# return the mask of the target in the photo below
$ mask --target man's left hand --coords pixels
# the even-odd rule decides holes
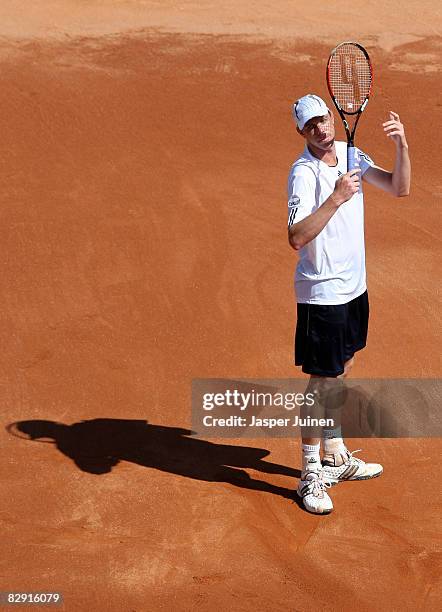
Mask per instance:
[[[400,121],[399,115],[391,110],[390,113],[390,119],[382,124],[384,131],[388,137],[392,139],[396,146],[407,147],[407,143],[403,124]]]

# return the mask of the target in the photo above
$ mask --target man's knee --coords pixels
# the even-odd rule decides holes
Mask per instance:
[[[354,357],[351,358],[351,359],[344,363],[344,371],[341,377],[345,378],[350,372],[353,367],[354,363]]]

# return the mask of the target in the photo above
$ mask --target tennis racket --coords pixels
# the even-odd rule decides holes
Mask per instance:
[[[328,90],[342,120],[347,138],[347,172],[359,166],[355,154],[354,139],[355,131],[361,115],[367,104],[371,91],[373,80],[373,68],[368,53],[360,44],[353,42],[343,42],[333,49],[328,60],[326,74]],[[351,129],[347,117],[355,119]]]

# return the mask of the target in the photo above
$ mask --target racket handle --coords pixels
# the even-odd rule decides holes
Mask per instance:
[[[359,165],[356,154],[356,148],[353,146],[348,146],[347,149],[347,173],[351,170],[359,167]]]

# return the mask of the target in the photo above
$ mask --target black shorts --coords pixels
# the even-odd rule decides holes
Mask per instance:
[[[298,313],[295,342],[295,364],[302,367],[302,371],[306,373],[332,377],[336,377],[344,372],[344,363],[352,358],[355,352],[365,347],[368,329],[369,309],[368,294],[366,290],[362,295],[345,304],[335,305],[297,304],[297,315]]]

